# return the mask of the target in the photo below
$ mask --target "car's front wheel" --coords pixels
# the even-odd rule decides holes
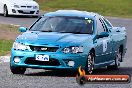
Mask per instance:
[[[10,66],[10,69],[13,74],[24,74],[26,70],[26,68],[20,67],[16,67]]]
[[[94,69],[94,61],[95,57],[93,52],[91,52],[88,54],[87,61],[86,71],[88,74],[92,74]]]
[[[4,7],[4,16],[7,17],[8,15],[8,10],[6,4]]]

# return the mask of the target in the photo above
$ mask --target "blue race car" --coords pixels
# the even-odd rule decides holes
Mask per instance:
[[[15,41],[11,50],[10,67],[12,73],[15,74],[24,74],[27,68],[50,69],[48,70],[61,69],[68,69],[74,71],[80,66],[85,69],[88,73],[92,73],[94,69],[98,68],[105,67],[116,69],[118,69],[120,65],[126,52],[126,43],[127,39],[126,30],[124,27],[113,27],[111,23],[106,19],[102,16],[96,13],[88,12],[84,11],[70,10],[59,10],[55,12],[50,12],[45,14],[41,17],[28,29],[28,28],[21,27],[20,26],[19,31],[24,33],[18,36]]]

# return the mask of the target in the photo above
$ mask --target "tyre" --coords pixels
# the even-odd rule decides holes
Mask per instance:
[[[14,67],[10,66],[10,69],[13,74],[24,74],[26,70],[26,68],[20,67]]]
[[[121,53],[120,49],[118,49],[115,59],[115,64],[110,66],[107,66],[108,69],[112,69],[115,70],[119,69],[120,65],[120,62],[122,58],[122,51]]]
[[[79,85],[84,85],[86,82],[86,78],[83,76],[79,76],[76,80]]]
[[[6,4],[4,7],[4,16],[7,17],[8,15],[8,10]]]
[[[92,74],[94,69],[94,64],[95,56],[93,52],[91,52],[88,54],[86,66],[86,71],[88,74]]]

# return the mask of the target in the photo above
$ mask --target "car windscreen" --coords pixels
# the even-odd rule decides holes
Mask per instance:
[[[85,34],[89,34],[93,33],[93,20],[89,18],[85,19],[87,18],[77,17],[43,17],[33,25],[30,29],[30,31],[34,31],[49,32],[55,32],[66,33],[70,33]]]

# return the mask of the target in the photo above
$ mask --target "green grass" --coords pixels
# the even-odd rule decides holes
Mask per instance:
[[[10,53],[11,48],[14,41],[16,37],[19,33],[18,31],[18,27],[17,26],[2,24],[0,24],[0,56],[2,56]]]
[[[0,56],[4,55],[10,52],[13,42],[12,40],[6,40],[0,39]]]
[[[83,10],[92,12],[96,12],[103,15],[107,16],[111,16],[126,17],[132,17],[132,0],[36,0],[39,4],[40,5],[40,9],[46,11],[54,11],[60,9],[70,9]]]
[[[0,24],[0,31],[2,31],[4,33],[10,32],[11,33],[19,33],[18,28],[18,26],[11,25],[5,24]]]

